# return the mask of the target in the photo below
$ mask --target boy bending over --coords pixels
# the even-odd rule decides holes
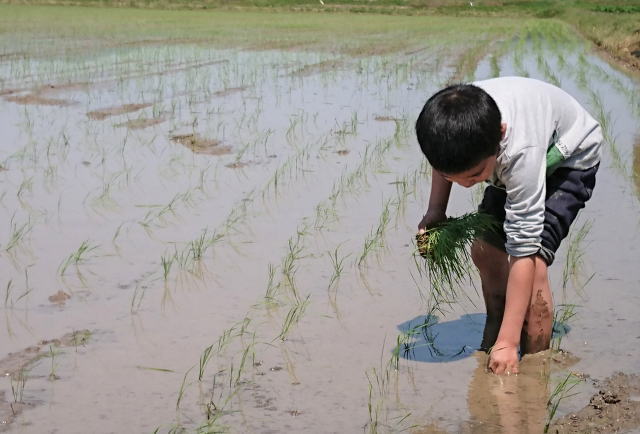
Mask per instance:
[[[474,242],[471,249],[471,256],[479,271],[487,314],[481,349],[490,352],[489,368],[496,374],[518,373],[518,347],[521,354],[538,352],[549,348],[552,331],[553,308],[547,270],[552,263],[561,240],[567,236],[571,224],[592,193],[599,164],[602,135],[598,122],[572,97],[561,89],[542,81],[519,77],[502,77],[469,84],[453,85],[438,92],[427,101],[416,123],[417,137],[422,151],[433,168],[431,191],[427,212],[419,224],[419,232],[445,219],[452,182],[468,188],[480,182],[488,182],[479,211],[493,215],[503,224],[502,230],[485,234]]]

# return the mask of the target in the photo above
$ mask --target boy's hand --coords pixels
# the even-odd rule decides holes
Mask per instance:
[[[422,234],[429,228],[445,220],[446,220],[446,215],[444,211],[438,211],[428,210],[420,222],[418,226],[418,234]]]
[[[488,368],[495,374],[500,375],[505,374],[510,375],[519,373],[518,351],[517,346],[503,344],[497,342],[491,349],[489,357]]]

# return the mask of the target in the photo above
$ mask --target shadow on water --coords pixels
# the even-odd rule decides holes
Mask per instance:
[[[421,315],[401,324],[397,327],[405,337],[405,341],[399,344],[398,355],[403,358],[427,363],[449,362],[469,357],[480,345],[486,315],[478,313],[462,315],[459,319],[441,322],[435,315]]]
[[[402,358],[419,362],[434,363],[451,362],[471,356],[480,347],[486,315],[480,313],[464,314],[460,318],[450,321],[440,322],[436,315],[420,315],[397,326],[404,339],[400,340],[394,351]],[[558,339],[569,333],[570,327],[567,323],[554,322],[553,329],[553,338]]]
[[[519,375],[501,376],[495,375],[487,370],[488,354],[477,350],[481,341],[486,315],[478,313],[463,315],[459,318],[451,321],[440,322],[435,315],[421,315],[399,325],[398,329],[403,333],[404,341],[400,341],[397,349],[399,357],[427,363],[450,362],[471,356],[476,359],[477,364],[469,384],[467,399],[470,416],[459,428],[460,433],[542,433],[549,418],[549,406],[552,371],[564,371],[578,360],[566,352],[549,350],[534,354],[525,355],[520,362],[520,371]],[[563,338],[571,329],[566,323],[556,322],[553,327],[554,339]],[[419,433],[439,433],[443,431],[430,427],[422,427]]]

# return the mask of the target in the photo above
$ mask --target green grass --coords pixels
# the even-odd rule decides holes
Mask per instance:
[[[433,2],[423,2],[415,0],[378,0],[374,2],[363,0],[326,0],[322,4],[316,0],[177,0],[34,0],[25,3],[103,7],[114,7],[97,13],[87,8],[27,8],[14,5],[17,0],[0,0],[0,31],[14,30],[21,28],[40,32],[52,29],[70,35],[91,31],[96,36],[101,34],[111,39],[126,39],[138,34],[141,26],[149,38],[166,38],[168,28],[179,38],[200,39],[239,44],[246,43],[245,36],[259,29],[263,38],[260,45],[266,47],[274,43],[275,48],[319,43],[337,46],[346,34],[386,34],[393,29],[402,29],[408,35],[450,29],[451,37],[456,38],[455,31],[492,32],[504,24],[504,19],[562,20],[625,65],[640,72],[640,57],[631,54],[640,48],[640,35],[637,24],[640,20],[640,0],[598,2],[593,0],[574,1],[546,0],[476,1],[472,8],[467,0],[441,0]],[[398,15],[430,15],[428,27]],[[353,19],[354,13],[395,15],[383,17],[368,16],[366,20]],[[227,13],[226,17],[214,26],[209,25],[212,18]],[[465,19],[475,19],[484,23],[479,26],[473,24],[471,29]],[[284,40],[276,34],[280,30],[288,32],[288,38]],[[388,47],[397,38],[386,39],[379,41]],[[329,40],[316,38],[315,31],[329,36]],[[264,10],[278,12],[265,20]],[[228,9],[243,10],[242,14],[223,12]],[[291,15],[290,11],[318,13]],[[165,10],[182,10],[174,15]],[[174,25],[179,22],[187,22],[188,26]],[[141,11],[134,8],[155,9],[152,11]],[[405,26],[396,25],[404,19]],[[327,12],[333,12],[328,20]],[[201,9],[215,9],[205,12]]]

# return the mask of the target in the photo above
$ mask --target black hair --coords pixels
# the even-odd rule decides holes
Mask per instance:
[[[471,169],[482,160],[497,153],[502,136],[501,127],[501,114],[493,98],[481,88],[470,84],[457,84],[445,88],[430,97],[424,106],[416,122],[416,133],[422,151],[434,169],[447,174],[455,174]]]

